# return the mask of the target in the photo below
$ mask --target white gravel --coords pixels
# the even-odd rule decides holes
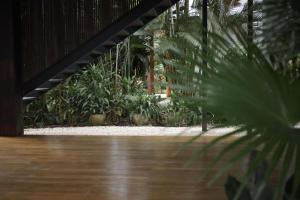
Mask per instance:
[[[180,135],[185,136],[193,136],[197,135],[202,132],[202,128],[198,126],[194,127],[167,127],[145,126],[141,127],[119,126],[96,126],[94,127],[67,127],[51,128],[29,129],[25,129],[25,135],[64,135],[87,136],[176,136]],[[216,129],[212,129],[207,132],[206,135],[211,136],[219,136],[234,130],[234,128],[220,128]]]

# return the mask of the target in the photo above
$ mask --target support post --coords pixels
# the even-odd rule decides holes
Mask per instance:
[[[172,73],[172,66],[168,65],[166,65],[165,68],[165,72],[167,76],[166,77],[166,81],[167,85],[166,90],[166,95],[167,97],[171,97],[172,93],[173,80],[169,77],[168,78],[168,73]],[[166,51],[165,55],[165,59],[170,60],[171,60],[171,53],[168,51]]]
[[[148,73],[148,92],[149,96],[151,94],[155,94],[154,80],[155,76],[155,72],[154,67],[155,69],[155,62],[154,57],[155,55],[153,47],[154,49],[154,32],[150,38],[149,44],[151,48],[152,47],[150,50],[149,62]]]
[[[252,47],[254,34],[253,21],[253,0],[248,0],[247,7],[247,49],[248,59],[251,64],[253,60],[253,56]],[[247,129],[247,133],[249,133],[251,132],[250,128],[248,131]]]
[[[0,22],[1,26],[0,37],[0,92],[1,92],[0,99],[0,136],[19,136],[23,135],[23,122],[22,105],[23,107],[22,98],[22,71],[21,50],[20,27],[19,23],[20,21],[19,14],[18,10],[19,10],[18,0],[4,0],[0,2]]]
[[[202,36],[203,40],[202,53],[205,58],[207,54],[208,36],[207,30],[208,26],[208,13],[207,15],[208,9],[208,0],[203,0],[202,7]],[[206,110],[202,108],[202,131],[206,131],[208,130],[207,125],[208,121],[207,117],[207,112]],[[207,62],[204,58],[203,61],[203,69],[207,68]],[[206,91],[203,91],[203,98],[206,98]],[[202,71],[202,76],[206,76],[206,74],[205,70]]]
[[[248,20],[247,21],[248,40],[248,57],[250,61],[252,60],[252,56],[253,52],[252,51],[251,46],[253,42],[254,33],[253,24],[253,0],[248,0],[247,15]]]

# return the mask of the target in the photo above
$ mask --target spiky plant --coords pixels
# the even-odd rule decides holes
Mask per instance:
[[[186,97],[197,107],[201,106],[210,111],[222,113],[227,120],[221,126],[235,126],[235,130],[217,138],[204,147],[200,147],[194,153],[191,159],[196,159],[221,141],[239,133],[239,138],[226,146],[220,154],[212,161],[212,165],[216,165],[226,155],[230,155],[231,159],[212,177],[211,183],[232,168],[235,164],[248,155],[254,150],[260,148],[260,153],[254,160],[244,176],[243,181],[235,198],[238,199],[251,175],[266,157],[270,158],[269,165],[263,178],[267,181],[271,178],[275,168],[279,168],[279,172],[274,199],[283,199],[284,186],[289,175],[294,173],[292,196],[288,198],[293,200],[300,185],[300,129],[297,125],[300,121],[300,90],[299,65],[300,61],[299,52],[299,34],[289,38],[291,33],[298,33],[300,27],[299,8],[293,0],[283,0],[275,1],[271,0],[263,2],[262,8],[265,14],[262,39],[259,43],[249,43],[246,31],[239,25],[233,26],[229,29],[218,22],[218,18],[213,19],[209,29],[209,44],[206,48],[208,53],[202,54],[203,45],[200,31],[195,31],[194,27],[201,27],[201,19],[186,27],[184,31],[178,33],[178,37],[161,43],[161,48],[172,52],[173,59],[164,61],[176,68],[176,75],[172,78],[179,77],[177,73],[189,74],[191,78],[188,82],[179,78],[177,87],[190,91],[196,95]],[[201,133],[200,135],[192,139],[190,143],[199,137],[206,133]],[[203,67],[203,61],[208,62],[208,67]],[[265,185],[261,184],[258,191],[262,191]],[[288,17],[283,17],[287,9],[289,13]],[[291,31],[281,30],[282,27],[287,27]],[[256,194],[254,198],[258,199],[260,194]],[[204,90],[207,95],[200,95]],[[272,50],[276,46],[276,53]],[[275,22],[280,18],[280,23]],[[208,76],[203,76],[203,71]],[[231,151],[237,149],[240,151]]]

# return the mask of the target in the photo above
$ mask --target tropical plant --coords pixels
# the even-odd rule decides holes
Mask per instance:
[[[266,159],[263,159],[260,163],[258,167],[254,170],[247,181],[246,185],[241,194],[239,199],[244,200],[253,200],[260,193],[261,193],[260,197],[257,199],[262,200],[269,199],[273,199],[273,192],[272,188],[264,179],[265,174],[268,167],[268,163]],[[234,200],[235,197],[242,183],[239,181],[234,177],[230,175],[227,179],[225,186],[225,190],[228,198],[228,200]],[[248,170],[251,166],[256,158],[260,153],[261,152],[256,151],[252,151],[250,154],[249,158],[243,163],[242,170],[246,174]],[[261,191],[259,191],[262,184],[264,184],[265,188]]]
[[[134,76],[132,77],[126,77],[122,79],[122,91],[124,95],[129,95],[140,94],[144,92],[144,83],[141,79]]]
[[[269,157],[269,164],[263,177],[268,183],[276,167],[279,167],[279,178],[275,190],[274,199],[282,199],[285,182],[290,174],[295,174],[290,199],[294,199],[296,192],[300,185],[300,130],[297,124],[300,120],[300,96],[299,59],[299,41],[298,37],[289,38],[288,44],[292,44],[292,51],[287,51],[286,45],[280,45],[289,34],[280,30],[281,26],[277,27],[276,20],[280,19],[280,25],[285,21],[294,23],[288,28],[297,33],[300,24],[299,7],[295,5],[295,1],[282,0],[276,1],[270,1],[262,3],[268,7],[262,11],[267,13],[265,19],[268,25],[263,30],[263,34],[268,30],[268,38],[263,37],[263,44],[250,41],[248,36],[243,27],[237,25],[229,29],[221,23],[216,23],[219,19],[215,17],[208,32],[209,40],[209,45],[204,44],[200,32],[188,28],[179,33],[181,40],[173,39],[161,44],[174,55],[173,60],[165,60],[166,63],[175,67],[177,74],[180,70],[192,77],[186,86],[186,81],[179,78],[176,84],[183,90],[196,94],[186,98],[195,102],[195,106],[200,106],[210,111],[220,113],[227,119],[221,126],[235,126],[235,130],[215,139],[203,148],[203,146],[193,153],[192,160],[196,159],[221,141],[236,134],[241,134],[239,138],[226,146],[220,154],[212,161],[212,165],[216,165],[226,155],[230,155],[231,159],[211,178],[211,183],[230,169],[236,163],[248,155],[255,149],[261,150],[243,177],[242,182],[235,196],[235,200],[240,196],[253,172],[258,168],[265,158]],[[278,45],[277,52],[267,50],[268,41],[272,41],[271,46]],[[282,17],[287,9],[294,14],[286,18]],[[193,27],[201,27],[201,18],[193,24]],[[259,184],[259,191],[263,190],[266,184]],[[206,133],[205,132],[189,141],[191,142]],[[185,49],[190,49],[192,53],[187,54]],[[235,154],[231,151],[238,148]],[[270,31],[269,27],[277,28]],[[203,66],[204,60],[208,65]],[[205,95],[200,94],[205,91]],[[191,65],[195,67],[186,67]],[[204,47],[206,51],[202,51]],[[255,197],[259,197],[260,193]]]
[[[78,92],[75,96],[77,105],[79,109],[81,114],[87,117],[93,114],[105,114],[110,111],[111,106],[111,102],[113,99],[113,95],[115,87],[115,82],[110,80],[112,76],[113,76],[111,72],[103,68],[103,66],[99,64],[92,64],[90,65],[78,75],[77,74],[78,78],[74,85],[77,89]]]
[[[178,127],[193,126],[202,124],[201,123],[201,116],[198,112],[191,110],[183,105],[179,105],[173,106],[175,105],[169,105],[169,106],[161,108],[160,115],[162,119],[162,123],[160,123],[160,125]]]
[[[268,167],[268,163],[265,158],[256,169],[252,173],[247,181],[246,185],[242,191],[239,200],[252,200],[256,199],[260,200],[273,199],[274,195],[274,192],[271,184],[266,183],[264,179],[265,174]],[[230,175],[229,175],[225,184],[225,189],[228,200],[234,200],[236,195],[239,190],[239,188],[242,184],[238,179]],[[293,199],[293,185],[295,177],[293,173],[286,181],[284,186],[283,197],[284,200],[291,200],[295,199],[295,200],[300,198],[300,188],[298,188]],[[256,157],[261,153],[257,151],[252,151],[247,161],[243,167],[244,174],[252,164],[253,165]],[[260,185],[266,185],[262,190]]]
[[[70,125],[75,125],[80,119],[76,113],[77,109],[75,105],[76,88],[74,86],[74,79],[70,77],[64,84],[60,85],[35,101],[28,105],[25,109],[24,116],[25,126],[42,127],[48,125],[63,125],[67,124]]]
[[[178,91],[175,89],[173,94],[172,94],[170,103],[166,106],[161,109],[161,113],[162,117],[164,120],[164,125],[169,126],[191,126],[200,125],[201,123],[201,112],[200,107],[195,107],[193,103],[194,102],[186,101],[185,95],[179,94],[178,95]]]
[[[149,49],[147,45],[147,41],[146,39],[148,35],[145,31],[141,30],[134,34],[118,44],[116,48],[115,47],[116,52],[110,55],[110,60],[116,60],[113,64],[115,67],[115,72],[124,77],[134,77],[132,76],[140,77],[144,77],[146,73],[147,68],[149,64],[148,56],[149,54]]]
[[[54,123],[54,120],[52,116],[47,107],[46,100],[46,98],[44,97],[40,97],[39,99],[32,103],[27,106],[26,107],[24,113],[24,123],[26,127],[42,127],[49,123],[51,124]]]
[[[137,114],[144,116],[151,120],[151,121],[155,123],[159,121],[159,116],[160,118],[159,112],[160,114],[160,107],[159,109],[158,103],[160,100],[160,98],[156,96],[141,94],[140,94],[133,96],[129,97],[128,102],[128,106],[130,114],[130,115]]]

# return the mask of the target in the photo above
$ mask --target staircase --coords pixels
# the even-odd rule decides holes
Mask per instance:
[[[165,11],[179,0],[142,0],[138,5],[130,9],[130,10],[90,38],[60,59],[47,67],[40,72],[24,82],[23,85],[23,101],[25,105],[35,100],[39,96],[45,93],[75,73],[83,67],[92,62],[97,58],[102,55],[114,46],[132,34],[137,30],[155,18],[160,14]]]

